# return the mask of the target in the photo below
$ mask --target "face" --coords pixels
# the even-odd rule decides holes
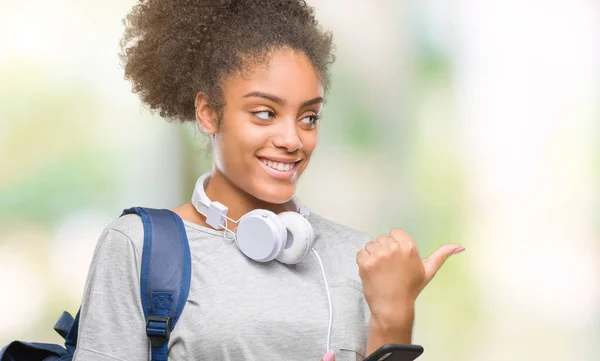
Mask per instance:
[[[308,165],[312,154],[317,144],[318,120],[323,104],[323,87],[315,71],[309,61],[303,54],[290,50],[282,50],[273,54],[267,63],[226,81],[223,86],[225,104],[221,124],[207,125],[200,121],[206,132],[213,135],[212,140],[214,168],[240,190],[264,202],[282,204],[291,199],[296,189],[296,183]]]

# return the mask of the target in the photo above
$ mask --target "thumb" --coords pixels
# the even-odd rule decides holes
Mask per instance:
[[[329,350],[323,357],[320,361],[335,361],[335,354],[333,350]]]
[[[451,255],[456,254],[463,252],[465,248],[457,244],[446,244],[435,251],[428,257],[422,261],[425,269],[425,285],[432,279],[443,264]]]

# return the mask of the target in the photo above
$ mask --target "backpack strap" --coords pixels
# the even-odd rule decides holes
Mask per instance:
[[[74,320],[74,319],[70,313],[66,311],[64,311],[55,325],[54,328],[55,331],[60,334],[61,337],[66,338],[69,331],[73,326],[75,321]]]
[[[146,332],[151,344],[151,361],[167,361],[168,355],[168,343],[170,335],[180,316],[186,303],[189,292],[191,273],[191,259],[188,241],[183,222],[179,216],[169,210],[163,210],[135,207],[123,211],[122,215],[135,213],[141,217],[144,230],[144,241],[142,257],[140,284],[142,306],[146,322]]]
[[[79,319],[80,311],[77,312],[75,320],[69,312],[64,311],[55,325],[54,330],[62,336],[65,340],[65,347],[69,355],[73,355],[75,351],[77,344],[78,335]]]

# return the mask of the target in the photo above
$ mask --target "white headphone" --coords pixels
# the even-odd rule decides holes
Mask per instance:
[[[197,180],[192,199],[192,203],[199,213],[206,217],[206,223],[216,229],[227,229],[227,223],[228,219],[238,224],[235,234],[235,241],[241,252],[251,259],[260,262],[268,262],[274,259],[286,264],[295,264],[301,262],[311,251],[315,237],[314,231],[307,219],[310,211],[301,205],[295,197],[286,204],[286,208],[291,210],[276,214],[271,211],[263,209],[255,209],[244,215],[236,222],[227,217],[228,207],[218,202],[210,200],[204,191],[211,173],[205,173]]]

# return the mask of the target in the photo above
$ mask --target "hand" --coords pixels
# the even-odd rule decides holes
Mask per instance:
[[[329,350],[323,357],[320,361],[335,361],[335,354],[333,350]]]
[[[464,251],[464,248],[456,244],[447,244],[441,247],[424,260],[421,259],[414,241],[410,235],[402,230],[396,228],[391,230],[389,236],[380,236],[374,241],[368,242],[365,248],[360,250],[357,254],[357,261],[359,268],[359,274],[363,283],[363,289],[365,297],[371,311],[372,319],[383,320],[387,328],[401,329],[405,326],[412,328],[412,320],[414,316],[414,302],[422,290],[431,280],[442,265],[451,255]]]

